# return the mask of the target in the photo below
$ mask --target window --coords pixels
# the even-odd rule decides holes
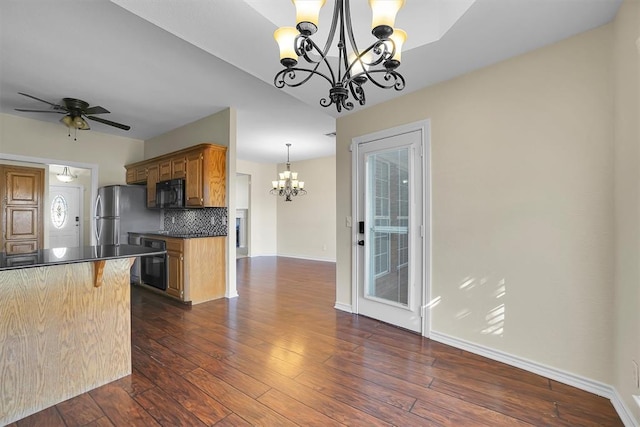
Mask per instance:
[[[378,230],[387,228],[390,224],[390,165],[388,161],[382,160],[376,157],[374,168],[374,187],[375,201],[374,224],[376,231],[374,235],[374,276],[379,276],[388,273],[390,269],[390,238],[389,233]]]
[[[66,201],[62,195],[56,195],[53,199],[51,205],[51,219],[53,226],[57,229],[63,228],[67,221],[68,217],[68,205]]]

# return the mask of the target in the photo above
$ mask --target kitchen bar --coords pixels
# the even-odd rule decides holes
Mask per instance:
[[[125,245],[105,245],[74,248],[46,249],[27,254],[0,254],[0,386],[3,392],[0,402],[0,425],[5,425],[87,391],[131,374],[130,268],[135,257],[155,255],[161,252],[142,247]]]

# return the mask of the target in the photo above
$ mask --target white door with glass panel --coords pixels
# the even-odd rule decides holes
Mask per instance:
[[[80,246],[80,188],[69,186],[57,186],[53,185],[49,187],[49,196],[50,204],[48,213],[50,222],[49,229],[49,248],[74,247]]]
[[[356,188],[354,193],[357,197],[354,215],[354,227],[357,293],[355,297],[357,313],[417,332],[423,332],[422,308],[426,290],[426,279],[429,266],[425,243],[428,239],[425,227],[425,191],[428,187],[425,173],[427,121],[415,125],[356,139],[354,158],[356,175]]]

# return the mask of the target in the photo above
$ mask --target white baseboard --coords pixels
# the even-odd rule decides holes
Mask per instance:
[[[283,254],[279,254],[275,256],[282,257],[300,259],[313,261],[330,262],[335,263],[336,259],[321,258],[306,256],[295,255]]]
[[[504,363],[583,390],[606,398],[610,399],[615,409],[626,427],[638,427],[638,423],[614,387],[597,381],[526,359],[474,343],[434,331],[430,331],[429,338],[435,341],[445,344]]]
[[[338,302],[336,302],[334,306],[335,309],[350,313],[353,313],[352,306],[349,304],[342,303]]]

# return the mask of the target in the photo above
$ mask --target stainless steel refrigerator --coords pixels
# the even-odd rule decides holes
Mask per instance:
[[[128,233],[161,230],[162,226],[160,210],[151,210],[146,208],[146,187],[142,186],[112,185],[99,188],[95,206],[95,234],[97,245],[113,245],[128,244]],[[139,260],[137,258],[131,270],[132,282],[140,281]]]

